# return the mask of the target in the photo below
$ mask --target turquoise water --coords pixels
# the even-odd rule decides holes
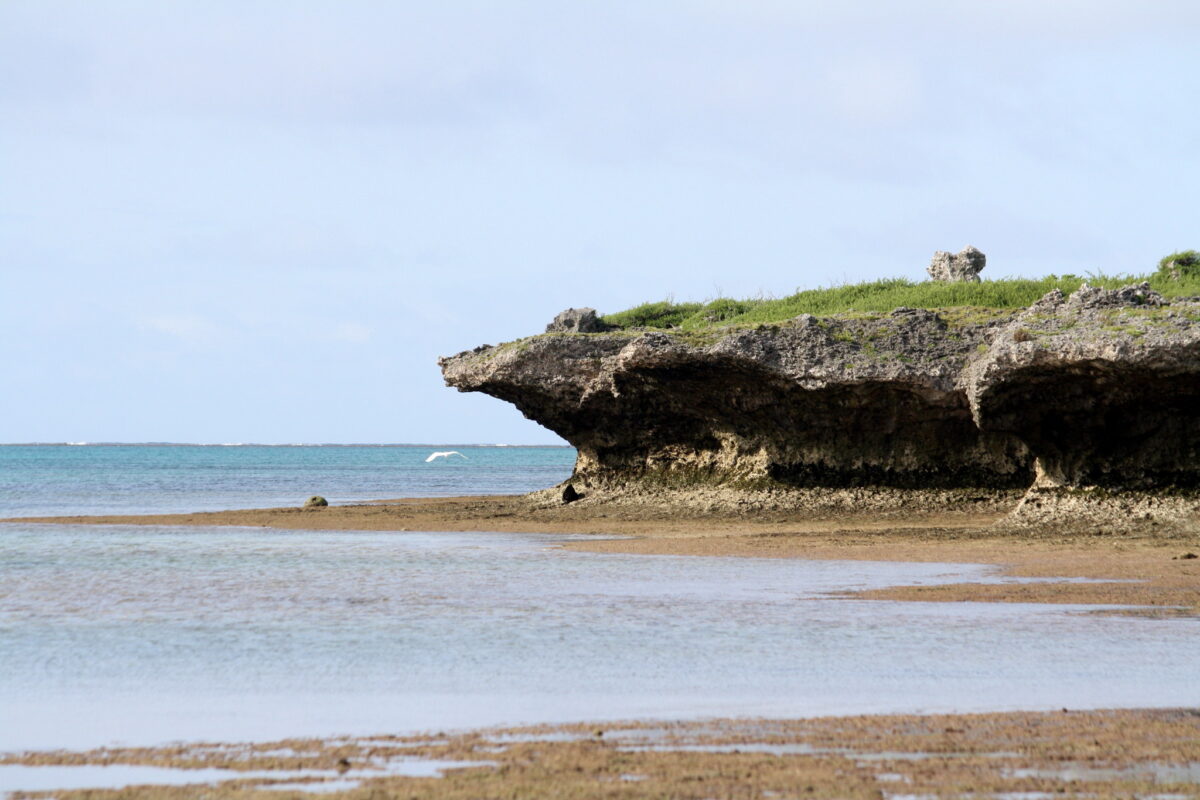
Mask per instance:
[[[518,494],[554,485],[570,475],[576,451],[566,447],[428,446],[230,446],[100,445],[82,446],[0,445],[0,517],[49,515],[175,512],[298,505],[315,493],[337,503],[399,497],[452,496],[466,494]],[[457,450],[465,456],[424,462],[433,451]]]

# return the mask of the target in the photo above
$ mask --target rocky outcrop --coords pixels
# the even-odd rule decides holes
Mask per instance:
[[[593,308],[571,308],[559,313],[546,327],[546,333],[595,333],[609,330],[610,326],[601,321]]]
[[[783,324],[692,337],[660,331],[623,331],[583,336],[547,335],[441,360],[446,382],[465,391],[481,391],[507,401],[578,447],[576,481],[595,482],[639,476],[667,481],[770,482],[796,486],[1023,486],[1030,483],[1032,462],[1024,448],[1009,436],[984,433],[976,428],[964,393],[955,385],[961,370],[995,323],[990,321],[950,325],[935,312],[900,308],[890,314],[858,319],[821,319],[805,315]]]
[[[986,265],[986,255],[973,246],[969,245],[955,255],[945,251],[936,251],[927,270],[932,280],[942,282],[980,282],[979,274]]]
[[[1061,506],[1062,490],[1114,493],[1200,490],[1200,307],[1195,303],[1168,304],[1145,284],[1112,291],[1085,286],[1068,298],[1053,292],[999,330],[986,354],[970,364],[962,379],[977,426],[983,431],[1014,436],[1027,446],[1035,460],[1037,502]]]
[[[439,360],[448,385],[505,399],[579,449],[573,484],[592,489],[626,484],[680,486],[700,484],[749,487],[953,489],[988,491],[1009,489],[1147,491],[1200,489],[1200,302],[1166,303],[1145,285],[1113,291],[1085,287],[1067,299],[1055,292],[1020,313],[897,309],[891,313],[820,318],[804,315],[781,324],[693,333],[620,329],[595,334],[546,334]]]

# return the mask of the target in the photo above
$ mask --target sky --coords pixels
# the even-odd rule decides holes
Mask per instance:
[[[1200,3],[1144,0],[883,1],[485,2],[0,0],[0,442],[54,441],[556,443],[561,440],[500,401],[443,387],[436,357],[539,332],[563,308],[590,306],[605,314],[651,300],[768,295],[880,277],[921,278],[933,252],[975,245],[989,256],[984,277],[1146,272],[1167,252],[1200,246],[1200,58]]]

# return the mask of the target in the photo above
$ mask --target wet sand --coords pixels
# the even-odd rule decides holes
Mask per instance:
[[[803,797],[876,798],[897,796],[1050,797],[1200,797],[1200,712],[1188,709],[1072,712],[1064,709],[1045,712],[834,717],[802,720],[730,719],[683,723],[638,722],[624,724],[551,726],[402,737],[379,736],[326,740],[293,740],[247,745],[211,743],[154,748],[20,754],[0,763],[35,765],[129,764],[239,770],[247,775],[210,786],[155,786],[52,792],[55,798],[312,797],[304,789],[354,797],[505,798],[519,797],[722,798]],[[413,759],[474,763],[470,766],[446,769],[439,777],[406,777],[387,773],[387,765]]]
[[[20,520],[50,523],[250,526],[315,530],[478,531],[591,534],[597,539],[563,546],[582,551],[681,555],[979,563],[996,565],[1005,576],[1039,578],[1084,578],[1094,582],[1053,582],[1030,584],[959,584],[885,589],[858,593],[860,597],[917,601],[966,601],[1101,604],[1139,607],[1111,612],[1174,617],[1200,614],[1200,556],[1200,526],[1117,533],[1085,527],[1059,527],[1017,531],[993,527],[1004,511],[974,509],[931,513],[893,513],[821,514],[780,511],[700,511],[664,506],[581,502],[567,505],[540,503],[518,496],[383,500],[376,503],[311,509],[289,508],[136,516],[43,517]]]

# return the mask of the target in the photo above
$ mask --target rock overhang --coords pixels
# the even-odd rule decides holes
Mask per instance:
[[[641,481],[662,472],[688,474],[715,482],[758,480],[789,486],[1011,487],[1042,486],[1134,488],[1191,487],[1200,483],[1200,300],[1182,300],[1169,305],[1143,284],[1112,291],[1085,286],[1068,298],[1054,291],[1026,310],[972,314],[901,308],[886,314],[800,316],[782,323],[700,331],[620,330],[592,333],[551,333],[440,360],[447,383],[463,391],[481,391],[513,403],[527,416],[560,434],[579,450],[576,480]]]
[[[975,430],[964,395],[955,385],[959,373],[990,325],[969,325],[948,337],[946,322],[937,313],[901,308],[891,314],[847,318],[802,316],[788,322],[693,335],[659,331],[543,335],[441,361],[447,382],[463,391],[481,391],[514,403],[524,414],[558,433],[580,450],[579,477],[633,476],[659,470],[691,471],[711,478],[766,479],[791,485],[866,484],[904,485],[1009,484],[1027,482],[1030,465],[1018,448]]]
[[[1027,444],[1037,459],[1038,486],[1076,488],[1098,486],[1119,490],[1200,486],[1200,302],[1185,300],[1168,305],[1144,284],[1114,291],[1085,287],[1068,298],[1053,293],[1016,317],[996,335],[987,353],[967,367],[960,382],[968,396],[976,424],[983,430],[1014,435]]]

